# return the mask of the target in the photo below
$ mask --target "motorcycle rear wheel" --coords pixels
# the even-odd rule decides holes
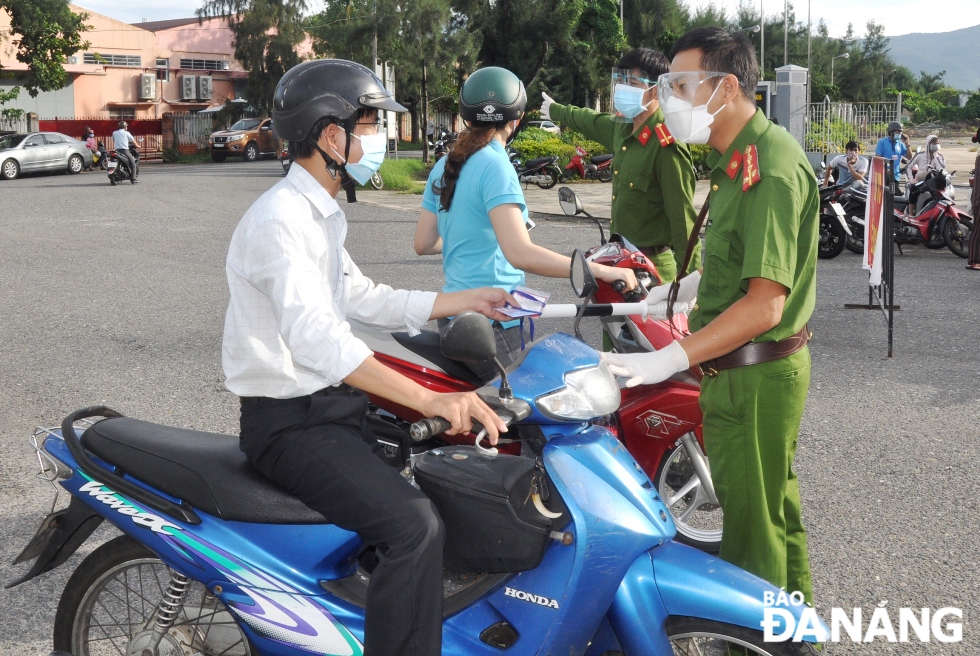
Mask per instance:
[[[611,182],[613,177],[612,172],[609,168],[605,168],[607,169],[602,169],[596,172],[596,178],[601,182]]]
[[[377,190],[382,190],[384,186],[384,182],[382,177],[379,172],[375,172],[370,179],[370,184]]]
[[[950,218],[944,226],[942,235],[946,246],[956,255],[962,258],[969,258],[969,246],[970,236],[974,227],[973,223],[967,220],[963,220]]]
[[[542,172],[549,176],[549,182],[536,182],[535,184],[542,189],[551,189],[558,183],[562,173],[556,168],[547,168]]]
[[[98,548],[81,563],[69,579],[59,602],[54,625],[54,649],[78,656],[105,656],[128,653],[133,639],[147,641],[152,630],[157,609],[170,578],[170,569],[150,551],[127,536],[119,536]],[[222,602],[196,581],[191,585],[176,623],[164,636],[159,646],[160,656],[174,656],[197,653],[207,656],[253,656],[257,653]]]
[[[819,234],[818,257],[822,259],[831,259],[837,257],[844,250],[848,235],[841,225],[836,216],[830,216],[822,213],[820,217]]]
[[[683,445],[665,452],[654,478],[657,491],[670,512],[677,528],[677,540],[707,553],[718,553],[721,544],[723,511],[720,507],[707,502],[697,474]]]
[[[799,642],[765,642],[761,631],[701,618],[676,616],[669,616],[665,623],[665,628],[675,656],[727,655],[739,653],[762,656],[815,656],[819,654],[811,643]]]

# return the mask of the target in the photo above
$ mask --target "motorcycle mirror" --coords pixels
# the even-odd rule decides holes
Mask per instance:
[[[596,280],[584,256],[580,250],[576,249],[571,256],[570,275],[570,279],[573,291],[578,298],[586,298],[596,291],[598,287]]]
[[[569,216],[574,216],[584,212],[584,208],[574,191],[566,186],[558,189],[559,199],[559,203],[564,213]]]
[[[440,352],[449,359],[465,362],[483,362],[494,359],[496,355],[496,342],[494,333],[489,320],[481,314],[470,311],[466,311],[459,314],[450,321],[443,331],[440,338]]]

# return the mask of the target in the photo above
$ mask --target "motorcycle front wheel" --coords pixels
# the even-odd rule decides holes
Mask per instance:
[[[81,563],[69,579],[59,602],[54,624],[54,649],[78,656],[105,656],[140,653],[152,636],[158,607],[170,580],[171,570],[151,552],[127,536],[119,536],[98,548]],[[157,653],[161,656],[183,656],[187,654],[200,654],[204,656],[252,656],[257,653],[222,602],[200,583],[192,582],[174,624],[162,637]]]
[[[845,247],[854,254],[864,255],[864,230],[862,225],[851,222],[850,226],[853,234],[847,236],[845,242]]]
[[[969,246],[970,236],[974,227],[972,222],[950,217],[944,226],[942,235],[946,246],[956,255],[962,258],[968,258],[969,254]]]
[[[837,257],[844,249],[848,235],[841,225],[836,216],[832,216],[820,214],[819,233],[818,257],[822,259],[831,259]]]
[[[820,653],[810,643],[800,642],[765,642],[763,633],[757,630],[701,618],[677,616],[669,616],[665,623],[665,629],[675,656],[690,656],[742,654],[762,656],[816,656]]]
[[[562,172],[555,167],[548,167],[542,172],[550,177],[548,182],[535,182],[536,185],[543,189],[551,189],[558,183]]]
[[[678,541],[708,553],[718,553],[721,541],[723,512],[720,506],[710,503],[702,487],[700,479],[683,444],[665,453],[654,478],[658,493],[670,512],[676,525]]]

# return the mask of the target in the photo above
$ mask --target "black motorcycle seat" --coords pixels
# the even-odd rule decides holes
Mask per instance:
[[[547,164],[556,159],[554,156],[544,156],[527,161],[524,165],[525,168],[532,168]]]
[[[606,154],[594,156],[590,158],[590,163],[595,164],[599,164],[610,160],[613,158],[612,154]]]
[[[125,417],[103,420],[88,428],[81,437],[82,445],[93,454],[119,468],[125,473],[171,496],[182,500],[195,509],[225,520],[262,524],[317,524],[328,523],[326,519],[256,471],[239,448],[239,439],[233,436],[171,427]]]
[[[406,332],[392,333],[392,337],[400,344],[409,350],[442,369],[447,375],[466,382],[478,387],[483,384],[476,375],[461,363],[445,357],[440,350],[440,336],[438,332],[432,331],[423,331],[417,335],[411,336]]]

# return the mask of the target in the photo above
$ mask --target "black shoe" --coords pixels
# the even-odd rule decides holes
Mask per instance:
[[[131,184],[138,184],[139,182],[139,180],[137,179],[132,179],[131,182]]]

